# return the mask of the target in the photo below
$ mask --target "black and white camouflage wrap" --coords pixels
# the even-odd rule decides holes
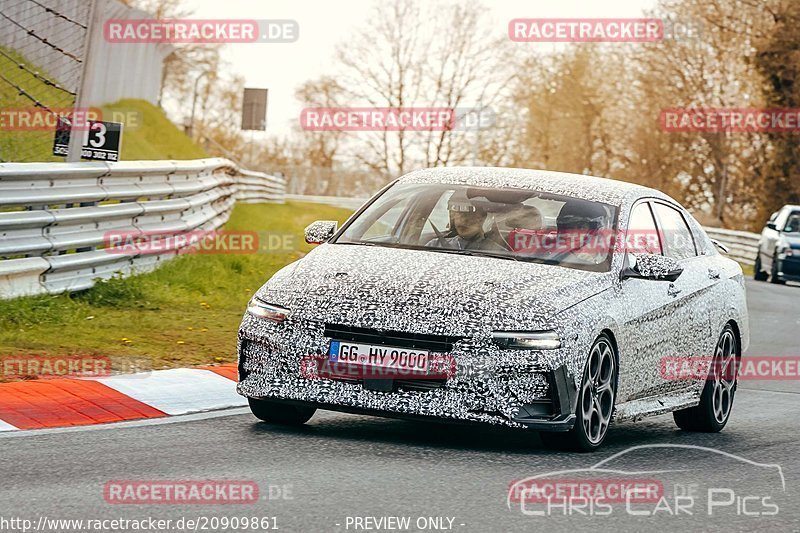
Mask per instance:
[[[734,321],[744,350],[749,341],[744,282],[740,265],[720,255],[697,222],[688,216],[700,255],[680,262],[684,273],[673,283],[682,290],[676,297],[668,295],[669,282],[619,278],[625,255],[615,252],[610,272],[592,272],[551,265],[393,248],[322,244],[301,259],[279,270],[256,294],[260,300],[289,309],[290,317],[280,324],[245,314],[239,333],[239,347],[247,377],[238,384],[238,392],[246,397],[289,399],[387,412],[525,427],[513,420],[522,405],[549,394],[544,372],[564,366],[578,390],[589,350],[601,331],[610,332],[618,353],[619,373],[615,419],[636,419],[698,404],[702,382],[668,381],[660,373],[660,360],[665,357],[710,355],[726,322]],[[308,378],[299,371],[303,356],[327,354],[330,339],[324,335],[325,323],[406,332],[460,337],[453,350],[457,371],[440,389],[383,391],[366,390],[357,383]],[[619,206],[619,228],[625,228],[633,204],[641,198],[656,198],[678,205],[663,193],[640,186],[595,177],[531,170],[488,168],[444,168],[415,171],[397,180],[406,183],[448,183],[490,187],[513,187],[545,191]],[[561,349],[536,351],[503,349],[492,341],[492,331],[534,331],[555,330],[563,341]],[[709,276],[709,268],[719,273],[719,279]]]

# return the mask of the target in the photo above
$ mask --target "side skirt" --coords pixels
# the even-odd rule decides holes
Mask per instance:
[[[686,408],[697,406],[700,401],[700,396],[697,390],[685,390],[672,393],[629,401],[617,405],[615,410],[614,419],[616,421],[628,420],[637,421],[646,417],[659,415]]]

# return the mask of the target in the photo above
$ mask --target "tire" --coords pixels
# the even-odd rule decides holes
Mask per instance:
[[[754,281],[766,281],[768,278],[768,274],[762,270],[762,268],[760,256],[760,252],[758,252],[754,265]]]
[[[289,425],[301,425],[308,421],[315,413],[316,408],[303,406],[299,406],[263,400],[248,398],[248,401],[251,411],[256,417],[265,422]]]
[[[774,284],[778,284],[782,285],[786,283],[785,280],[780,279],[777,273],[778,271],[778,263],[777,254],[773,258],[771,271],[770,278],[770,282]]]
[[[593,344],[585,367],[577,402],[575,426],[568,432],[542,432],[540,436],[544,444],[549,448],[582,452],[593,452],[601,447],[612,421],[616,397],[618,368],[616,355],[611,340],[606,334],[601,334]]]
[[[729,323],[723,330],[716,346],[713,361],[710,372],[702,391],[700,404],[694,407],[673,412],[673,418],[679,428],[686,431],[701,432],[720,432],[727,423],[731,413],[735,394],[738,369],[741,354],[736,334]]]

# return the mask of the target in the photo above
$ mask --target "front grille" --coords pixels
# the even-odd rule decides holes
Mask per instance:
[[[397,347],[422,349],[438,353],[448,353],[452,352],[454,344],[463,338],[462,337],[424,334],[420,334],[355,327],[340,325],[326,324],[324,335],[333,339],[369,344],[382,345]]]
[[[445,380],[395,380],[394,385],[405,390],[424,391],[434,390],[443,387],[445,383]]]

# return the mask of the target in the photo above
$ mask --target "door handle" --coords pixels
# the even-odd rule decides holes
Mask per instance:
[[[712,268],[708,268],[708,277],[711,279],[720,279],[720,271]]]
[[[682,291],[682,290],[677,287],[674,283],[670,283],[669,287],[668,288],[668,295],[674,297],[678,296]]]

